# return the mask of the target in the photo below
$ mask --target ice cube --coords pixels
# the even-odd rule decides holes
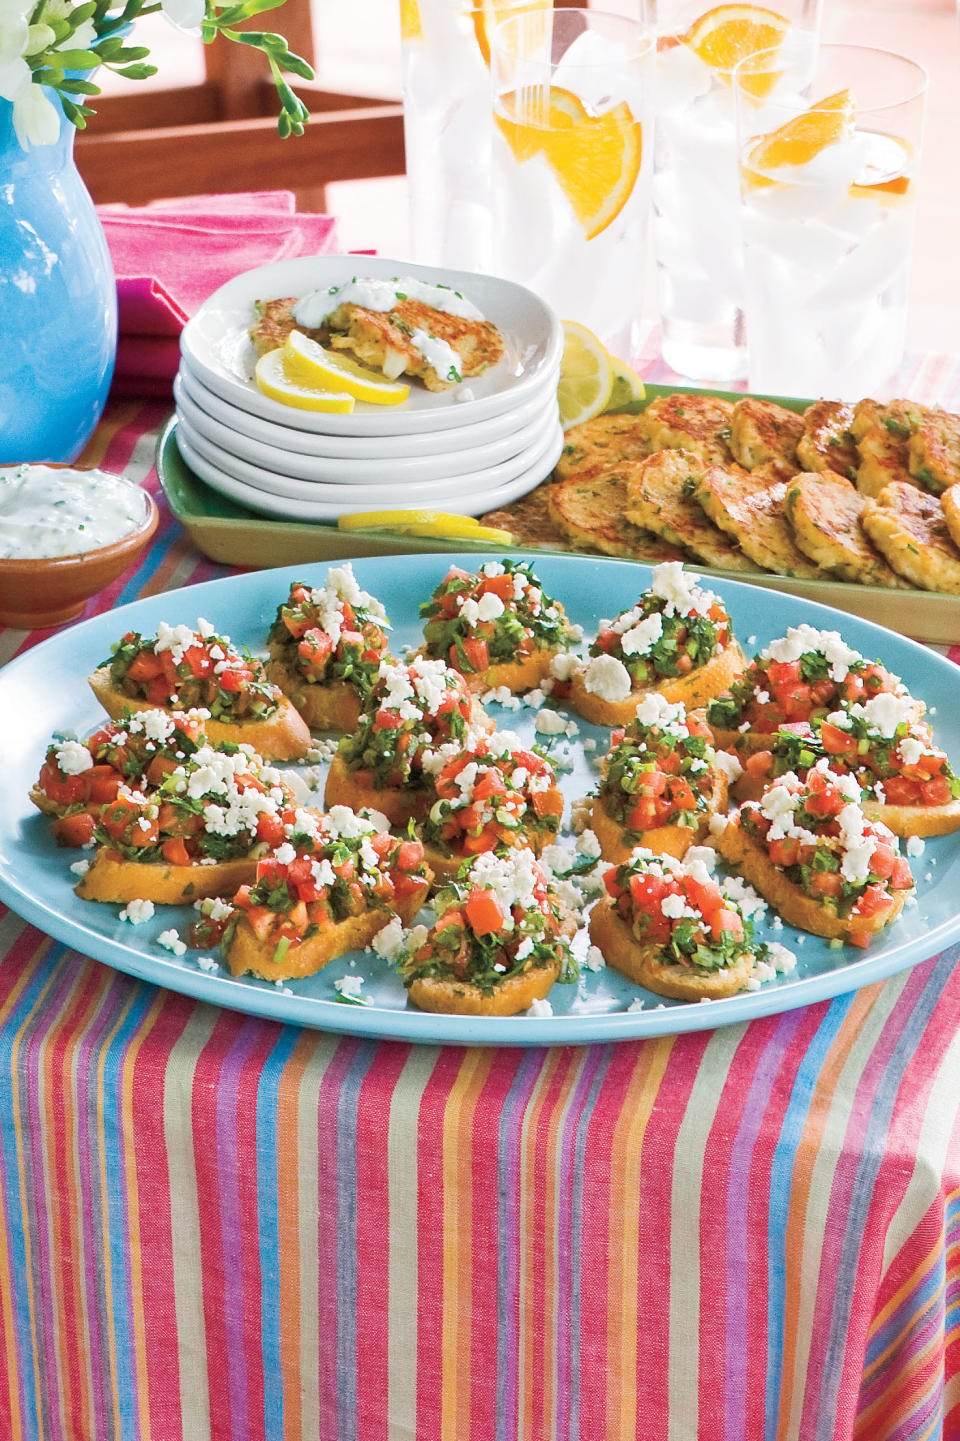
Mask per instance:
[[[695,100],[707,94],[717,81],[714,74],[687,45],[681,43],[659,52],[657,58],[657,70],[655,94],[657,111],[665,114],[682,111]]]

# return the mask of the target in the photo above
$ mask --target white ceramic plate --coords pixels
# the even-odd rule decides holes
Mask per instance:
[[[505,437],[489,443],[429,456],[375,459],[330,458],[306,455],[251,439],[205,414],[178,381],[174,389],[178,415],[194,437],[201,437],[227,455],[277,474],[303,481],[362,486],[383,483],[388,475],[395,483],[431,482],[449,484],[451,477],[462,476],[464,481],[489,467],[508,463],[539,443],[557,423],[555,408],[540,410],[534,421]]]
[[[396,474],[392,463],[382,462],[375,481],[338,483],[335,472],[330,480],[298,477],[289,473],[285,465],[279,468],[257,465],[210,440],[181,413],[180,432],[194,450],[227,473],[260,490],[310,501],[334,501],[349,504],[384,503],[409,502],[415,499],[429,502],[446,495],[490,490],[508,482],[534,462],[556,435],[558,422],[548,415],[521,452],[496,465],[458,475],[447,472],[437,477],[423,479],[410,473]]]
[[[431,393],[414,381],[409,398],[402,406],[378,407],[360,402],[349,416],[297,411],[296,425],[304,430],[335,435],[384,435],[441,430],[477,422],[511,410],[547,380],[555,381],[562,350],[562,330],[556,314],[531,291],[512,282],[483,274],[421,266],[386,258],[326,255],[291,259],[256,268],[232,279],[212,294],[181,333],[181,351],[195,374],[221,397],[261,417],[291,424],[290,409],[261,394],[252,379],[256,355],[248,335],[256,300],[304,294],[361,276],[380,278],[412,276],[428,283],[448,285],[463,293],[500,330],[505,346],[504,358],[484,374],[463,382],[475,398],[457,401],[457,389]]]
[[[175,384],[175,393],[186,394],[204,414],[243,436],[288,451],[313,457],[388,460],[444,454],[505,438],[524,428],[543,413],[545,407],[556,408],[555,395],[548,390],[538,391],[514,409],[477,423],[434,432],[421,432],[402,435],[341,436],[323,435],[261,418],[221,398],[201,382],[184,357]]]
[[[413,499],[407,487],[391,492],[388,502],[365,499],[361,502],[355,495],[349,502],[335,503],[294,499],[258,489],[225,473],[222,469],[199,454],[182,433],[179,423],[176,430],[177,444],[183,458],[195,474],[214,489],[254,511],[271,516],[300,521],[335,521],[343,514],[389,506],[409,508]],[[446,495],[431,494],[428,507],[451,513],[475,516],[507,504],[532,488],[548,475],[555,465],[562,450],[563,434],[559,425],[541,455],[511,481],[485,491],[467,492],[461,487]]]

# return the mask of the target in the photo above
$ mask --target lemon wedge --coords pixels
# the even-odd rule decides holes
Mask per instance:
[[[262,393],[284,405],[305,410],[344,413],[349,413],[354,409],[355,401],[351,394],[319,389],[290,376],[286,371],[284,349],[274,349],[262,356],[257,363],[255,374],[258,387]]]
[[[561,424],[565,430],[592,418],[602,412],[608,406],[614,381],[611,357],[597,337],[583,325],[570,321],[563,321],[564,345],[558,391]]]
[[[311,386],[322,387],[351,395],[358,399],[377,405],[393,405],[401,403],[409,397],[410,385],[386,380],[384,376],[359,364],[350,358],[325,348],[297,330],[292,330],[283,349],[285,371],[290,378]]]
[[[623,361],[611,354],[610,361],[613,380],[610,396],[606,406],[608,410],[616,409],[645,398],[645,387],[636,372]]]
[[[481,526],[475,518],[456,514],[423,509],[419,510],[386,510],[351,513],[339,516],[338,527],[343,530],[394,530],[400,533],[429,536],[456,537],[474,541],[485,541],[496,544],[509,544],[512,540],[510,533],[496,528]]]

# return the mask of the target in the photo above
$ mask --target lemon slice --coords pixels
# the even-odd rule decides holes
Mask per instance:
[[[611,355],[610,360],[612,375],[612,388],[606,408],[610,411],[645,398],[645,388],[642,381],[635,371],[623,361]]]
[[[262,393],[280,403],[294,408],[316,411],[348,413],[354,409],[355,401],[353,395],[319,389],[289,376],[286,371],[283,349],[275,349],[268,352],[259,359],[255,372],[257,384]]]
[[[498,544],[511,543],[510,532],[483,526],[473,517],[424,509],[418,510],[398,510],[362,511],[341,515],[338,520],[338,528],[349,531],[364,529],[388,529],[410,534],[458,537],[471,540],[483,540]]]
[[[613,364],[607,351],[595,335],[584,326],[575,322],[563,321],[565,339],[558,390],[558,399],[562,426],[565,430],[592,418],[602,412],[608,404],[613,386]]]
[[[297,330],[292,330],[283,349],[285,371],[290,378],[312,386],[330,388],[370,403],[380,405],[396,405],[406,400],[411,392],[408,384],[386,380],[383,375],[367,368],[347,357],[326,349]]]

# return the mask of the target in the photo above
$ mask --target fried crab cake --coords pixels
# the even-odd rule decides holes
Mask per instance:
[[[949,488],[941,497],[941,501],[944,517],[950,534],[955,545],[960,549],[960,483]]]
[[[817,473],[801,473],[786,485],[785,510],[798,546],[815,564],[847,581],[891,588],[902,588],[905,584],[870,542],[861,525],[861,516],[866,502],[851,482],[839,474],[827,470]]]
[[[952,540],[941,501],[911,483],[891,483],[875,499],[868,498],[864,507],[862,523],[870,538],[897,571],[913,584],[927,590],[960,595],[960,550]]]
[[[624,511],[627,502],[626,487],[622,475],[603,475],[594,477],[572,477],[549,487],[548,514],[570,542],[576,546],[616,556],[644,561],[681,560],[686,558],[680,551],[625,520]]]
[[[859,401],[853,408],[853,418],[849,426],[850,433],[855,443],[859,443],[873,426],[878,423],[884,413],[885,407],[879,402],[869,398]]]
[[[801,416],[770,401],[747,397],[734,405],[730,428],[729,447],[736,461],[750,471],[770,462],[783,463],[791,468],[791,474],[798,468],[797,444],[803,433],[804,423]]]
[[[856,436],[860,458],[857,476],[857,486],[862,494],[875,498],[889,483],[900,482],[917,484],[909,472],[909,445],[911,438],[922,424],[935,413],[908,400],[893,400],[886,406],[878,408],[873,424]],[[860,429],[861,407],[857,406],[853,427]]]
[[[719,569],[752,570],[753,565],[728,536],[708,520],[692,494],[697,481],[702,479],[706,468],[697,457],[683,450],[663,450],[623,470],[627,499],[626,518],[674,545],[685,549],[700,562]]]
[[[298,297],[289,297],[279,299],[255,302],[256,319],[247,331],[259,357],[283,346],[292,330],[296,328],[301,330],[303,334],[323,344],[328,334],[325,328],[309,329],[297,326],[293,312]]]
[[[592,475],[612,466],[619,466],[623,461],[640,459],[651,453],[648,439],[649,427],[645,415],[603,414],[570,429],[565,433],[563,451],[555,469],[555,475],[558,480],[566,479],[575,474]]]
[[[505,508],[488,513],[481,518],[480,524],[504,529],[511,532],[515,544],[527,547],[549,547],[564,548],[567,543],[566,537],[552,518],[549,511],[550,484],[542,484]]]
[[[696,486],[695,497],[712,521],[736,540],[745,554],[760,567],[778,574],[801,578],[815,578],[819,573],[797,546],[785,514],[786,481],[769,479],[761,470],[751,473],[737,466],[710,466]]]
[[[391,380],[402,374],[421,378],[426,388],[432,391],[446,390],[465,378],[481,374],[501,359],[504,353],[503,339],[491,322],[466,318],[436,309],[417,299],[409,298],[397,300],[389,311],[372,310],[352,302],[342,303],[326,319],[330,347],[351,352],[360,362],[382,372]],[[426,338],[442,342],[455,353],[448,368],[445,359],[431,361],[422,350]]]
[[[707,464],[727,464],[730,459],[729,438],[734,407],[730,402],[700,393],[692,392],[659,397],[652,402],[643,413],[649,427],[649,453],[664,449],[683,449],[695,455]]]
[[[960,416],[936,410],[927,413],[908,443],[908,469],[911,476],[928,491],[939,494],[960,481]]]
[[[859,457],[851,431],[855,413],[853,406],[842,402],[821,400],[808,407],[803,416],[804,431],[797,445],[797,458],[800,465],[808,472],[832,471],[852,481],[856,479]]]

